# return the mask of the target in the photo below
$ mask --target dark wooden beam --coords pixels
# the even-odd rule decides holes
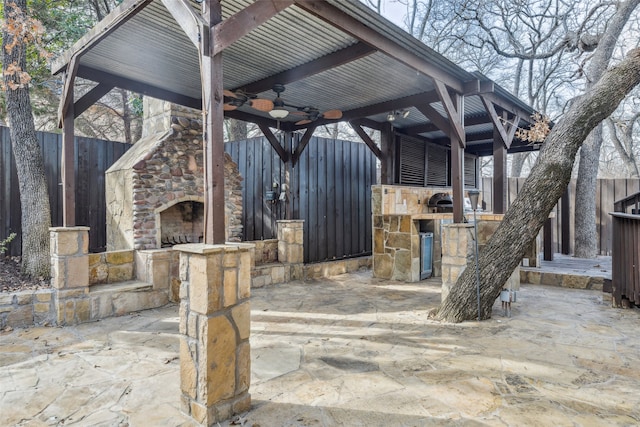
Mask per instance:
[[[61,167],[62,188],[63,200],[63,227],[71,227],[76,225],[75,208],[76,204],[75,193],[75,143],[74,139],[75,135],[74,128],[74,108],[72,104],[67,110],[63,119],[63,131],[62,144]]]
[[[494,135],[498,132],[494,127],[493,154],[493,192],[492,209],[494,214],[503,214],[506,212],[507,200],[507,150],[505,145],[500,140],[498,135]]]
[[[79,66],[77,76],[96,82],[103,83],[116,87],[174,103],[192,108],[198,109],[202,109],[202,100],[184,95],[164,89],[142,83],[137,81],[131,80],[109,73],[84,66]]]
[[[543,228],[543,259],[546,261],[553,261],[553,239],[552,222],[552,218],[547,218],[544,223]]]
[[[503,118],[499,117],[492,101],[482,94],[481,99],[490,118],[496,132],[494,136],[498,137],[503,144],[508,148],[510,147],[516,132],[520,119],[517,114],[510,117],[509,112],[503,109]]]
[[[73,89],[70,90],[71,95],[70,102],[65,111],[62,121],[63,132],[62,142],[61,171],[63,202],[63,226],[68,227],[75,226],[75,145],[74,113],[73,96]],[[72,88],[73,86],[74,78],[69,80]]]
[[[479,95],[481,94],[494,92],[495,88],[494,82],[490,80],[476,80],[465,82],[463,94],[466,96]]]
[[[437,94],[433,91],[429,91],[404,97],[350,110],[344,111],[341,121],[349,121],[401,109],[412,107],[419,103],[426,103],[438,101]],[[324,120],[320,119],[313,122],[315,126],[319,126],[335,122],[335,120]],[[305,126],[297,126],[293,125],[292,130],[303,129]]]
[[[464,219],[464,149],[466,146],[466,136],[464,128],[464,98],[462,95],[455,93],[451,96],[445,86],[440,82],[436,82],[437,90],[446,111],[449,117],[449,123],[451,127],[450,139],[451,145],[451,178],[453,205],[453,215],[454,223],[461,223]]]
[[[296,181],[298,177],[294,170],[294,166],[292,161],[288,161],[285,165],[286,170],[285,177],[285,183],[287,186],[287,198],[285,215],[285,219],[289,220],[293,219],[294,205],[298,203],[299,195],[294,189],[298,188]],[[286,150],[288,159],[293,159],[293,134],[290,132],[285,132],[284,137],[285,150]]]
[[[510,112],[515,115],[519,116],[521,120],[523,120],[530,124],[533,124],[533,120],[531,116],[534,112],[533,110],[529,111],[517,105],[507,101],[507,100],[497,95],[497,92],[491,93],[485,93],[481,96],[486,99],[492,103],[501,110],[505,110]]]
[[[437,130],[443,131],[446,135],[450,136],[452,131],[451,125],[448,120],[439,113],[429,104],[425,103],[426,104],[417,105],[416,107],[424,116],[430,120]]]
[[[100,99],[105,95],[110,92],[113,87],[109,84],[105,83],[99,83],[84,95],[75,103],[74,108],[74,117],[76,118],[93,105]]]
[[[310,0],[295,0],[296,5],[313,15],[357,39],[372,46],[377,50],[425,75],[443,82],[458,92],[463,92],[463,82],[455,78],[446,70],[423,58],[416,55],[406,47],[377,32],[372,28],[327,2]]]
[[[213,39],[215,44],[212,47],[211,54],[215,55],[221,52],[232,44],[282,11],[293,4],[293,0],[271,0],[269,1],[259,1],[251,4],[213,27],[214,32]],[[168,2],[174,0],[164,0]]]
[[[235,88],[234,90],[240,89],[249,93],[260,93],[271,89],[276,84],[281,84],[285,85],[345,64],[350,62],[367,56],[375,52],[373,48],[363,43],[358,43],[296,67],[255,82],[251,83],[240,88]]]
[[[451,142],[451,180],[453,204],[453,217],[454,223],[462,223],[464,220],[464,149],[459,141],[453,140]]]
[[[442,82],[436,80],[435,82],[436,90],[449,120],[449,124],[451,129],[450,136],[452,140],[455,138],[461,143],[464,149],[465,144],[464,111],[463,96],[459,94],[450,95],[446,85]]]
[[[418,135],[422,133],[434,132],[440,130],[434,123],[425,123],[397,129],[410,136]],[[482,114],[483,115],[474,116],[469,118],[465,118],[465,126],[471,126],[488,123],[491,121],[488,115]],[[417,105],[416,108],[420,108]],[[421,112],[423,115],[425,113]]]
[[[465,137],[466,144],[481,141],[488,141],[486,140],[493,141],[493,131],[486,131],[472,134]],[[449,138],[443,137],[445,138],[439,138],[433,139],[433,142],[442,145],[449,141]],[[469,146],[468,148],[472,149],[473,147]]]
[[[570,196],[569,194],[570,188],[568,185],[560,199],[560,206],[559,213],[560,211],[561,238],[561,252],[566,255],[568,255],[571,253],[570,226]]]
[[[316,128],[315,126],[310,126],[302,137],[292,155],[292,165],[295,167],[299,160],[301,155],[308,144]]]
[[[370,119],[365,118],[361,118],[359,119],[355,119],[350,121],[350,122],[359,126],[362,126],[366,127],[380,131],[382,130],[386,122],[381,123]]]
[[[395,178],[395,154],[396,150],[395,143],[395,134],[393,126],[391,123],[387,122],[381,132],[381,149],[382,157],[380,158],[381,162],[381,184],[386,185],[390,185],[394,184]]]
[[[263,134],[277,153],[283,163],[286,163],[288,160],[288,154],[285,150],[280,144],[280,143],[269,127],[262,124],[258,124],[259,127]]]
[[[223,104],[224,100],[223,91],[223,73],[222,54],[211,56],[202,53],[201,60],[201,73],[203,85],[203,95],[202,106],[204,126],[204,136],[203,140],[204,150],[205,203],[204,210],[204,244],[225,244],[225,205],[224,182],[224,144],[223,125],[224,117]],[[220,0],[205,0],[203,4],[203,15],[211,28],[222,21],[222,11]],[[209,46],[213,45],[216,40],[209,40]],[[209,32],[213,39],[214,31]]]
[[[188,0],[162,0],[163,5],[164,5],[176,21],[193,44],[198,48],[200,47],[202,41],[208,38],[204,36],[204,28],[206,24],[202,18],[201,14],[196,12],[191,6]]]
[[[74,94],[75,80],[78,67],[78,62],[77,57],[73,57],[65,74],[65,78],[59,111],[59,117],[62,127],[62,143],[61,166],[62,193],[63,199],[63,226],[70,227],[76,225],[75,208],[76,203],[75,194],[75,133]]]
[[[103,39],[108,36],[120,26],[146,7],[146,6],[154,0],[125,0],[117,7],[104,19],[100,21],[68,50],[53,60],[51,64],[51,72],[55,75],[65,70],[73,57],[79,57],[99,43]]]
[[[357,124],[353,122],[348,122],[353,129],[360,137],[362,140],[369,148],[374,154],[377,158],[381,160],[383,156],[381,151],[379,148],[366,132]]]

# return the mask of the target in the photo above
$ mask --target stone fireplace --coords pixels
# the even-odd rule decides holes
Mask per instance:
[[[183,243],[200,243],[203,237],[204,199],[202,124],[201,112],[145,97],[143,137],[106,172],[107,204],[107,251],[129,249],[157,249]],[[242,180],[237,166],[225,152],[225,217],[226,241],[237,242],[242,240]]]
[[[161,243],[162,247],[173,246],[174,244],[199,243],[203,242],[204,212],[204,207],[203,203],[196,201],[180,202],[166,209],[160,213],[160,227]]]

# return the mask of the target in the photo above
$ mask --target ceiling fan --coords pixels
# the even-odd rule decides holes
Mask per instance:
[[[268,112],[274,109],[274,102],[267,99],[257,98],[257,95],[249,94],[239,90],[237,91],[224,90],[223,93],[229,100],[223,104],[224,111],[231,111],[246,104],[259,111]]]
[[[268,112],[271,117],[278,120],[285,118],[290,114],[295,115],[304,116],[294,124],[301,125],[307,124],[322,118],[331,120],[342,118],[342,111],[334,109],[323,112],[316,108],[309,106],[301,107],[285,103],[280,94],[285,91],[285,86],[281,84],[275,84],[272,89],[276,93],[276,97],[273,101],[266,99],[257,97],[257,95],[247,93],[239,90],[237,91],[224,90],[224,95],[229,99],[224,105],[224,111],[229,111],[234,110],[246,104],[255,109],[264,112]],[[290,110],[295,108],[295,112]]]
[[[317,108],[309,106],[301,107],[285,103],[282,99],[280,95],[285,89],[284,85],[280,84],[275,84],[272,91],[276,92],[276,97],[273,102],[274,104],[274,109],[269,112],[271,116],[278,119],[283,118],[290,114],[304,116],[302,120],[297,121],[295,125],[302,125],[310,123],[321,118],[330,119],[340,119],[342,116],[342,111],[335,109],[322,112]],[[285,107],[295,108],[298,111],[288,111]]]
[[[342,111],[336,109],[328,110],[324,112],[320,112],[317,108],[311,107],[298,107],[298,111],[293,112],[290,114],[299,115],[303,115],[307,117],[299,121],[295,122],[295,125],[302,125],[310,123],[319,119],[319,118],[330,119],[340,119],[342,116]]]

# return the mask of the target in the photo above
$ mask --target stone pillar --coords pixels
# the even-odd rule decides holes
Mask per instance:
[[[154,290],[164,291],[169,293],[171,281],[171,263],[172,255],[170,250],[162,249],[160,250],[142,250],[136,251],[135,276],[138,280],[152,284]]]
[[[475,261],[475,251],[474,228],[473,224],[463,223],[443,224],[442,247],[442,288],[441,299],[444,300],[468,264],[473,266]]]
[[[249,409],[251,403],[249,389],[251,372],[249,339],[250,329],[250,318],[251,248],[252,244],[230,244],[220,245],[188,244],[174,246],[174,250],[180,251],[180,278],[182,282],[180,289],[180,368],[182,409],[200,424],[209,426]]]
[[[303,275],[304,251],[304,220],[278,220],[278,261],[282,263],[291,265],[291,280],[302,279]]]
[[[89,262],[88,249],[89,239],[88,235],[89,227],[52,227],[50,231],[51,279],[51,284],[54,291],[54,302],[57,325],[70,325],[90,321],[89,278]]]

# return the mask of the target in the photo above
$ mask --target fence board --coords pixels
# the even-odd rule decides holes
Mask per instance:
[[[609,213],[613,211],[613,205],[615,201],[636,193],[640,190],[640,179],[628,178],[630,179],[598,179],[596,190],[596,205],[597,221],[596,221],[598,245],[600,255],[611,255],[612,249],[612,222]],[[576,183],[574,179],[568,184],[569,200],[569,254],[574,253],[574,246],[575,226],[574,222],[575,210],[575,195]],[[552,210],[555,214],[554,241],[554,250],[559,253],[561,249],[561,235],[564,225],[562,221],[562,207],[559,202]],[[511,204],[524,184],[524,178],[508,178],[507,192],[508,190],[507,207]],[[482,178],[482,185],[483,197],[488,194],[487,188],[491,188],[492,178]]]
[[[89,248],[91,252],[103,251],[106,246],[106,218],[104,173],[130,146],[122,143],[79,137],[75,139],[76,153],[75,165],[76,173],[76,212],[78,225],[86,225],[90,227],[90,235]],[[0,126],[0,240],[15,231],[19,235],[10,246],[9,254],[16,256],[21,254],[21,211],[16,168],[12,153],[9,128]],[[36,136],[42,153],[51,211],[51,221],[53,226],[62,226],[62,196],[60,162],[61,146],[61,135],[51,133],[37,132]]]
[[[290,188],[287,204],[280,202],[268,209],[264,208],[266,222],[284,218],[288,203],[294,219],[303,219],[305,234],[305,262],[314,262],[360,255],[371,252],[370,186],[376,181],[375,156],[361,143],[319,138],[312,138],[294,169],[288,170],[289,165],[284,165],[268,143],[263,154],[263,166],[256,164],[251,147],[252,141],[238,141],[225,145],[225,149],[239,165],[241,173],[245,177],[243,195],[245,209],[243,223],[245,240],[253,240],[274,237],[277,230],[273,229],[274,236],[258,236],[255,230],[258,219],[252,198],[259,201],[256,188],[265,189],[280,177],[280,183],[284,183],[287,175]],[[272,172],[257,174],[243,172],[257,168],[262,170],[270,167]],[[295,147],[299,139],[299,135],[293,135]],[[242,159],[245,150],[246,158]],[[261,182],[253,182],[259,178]]]

